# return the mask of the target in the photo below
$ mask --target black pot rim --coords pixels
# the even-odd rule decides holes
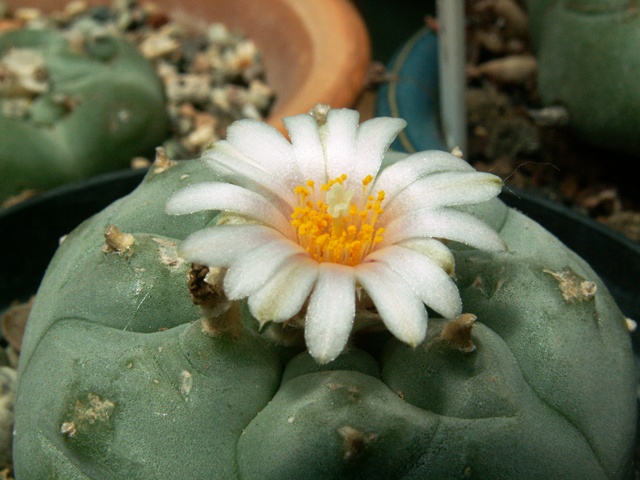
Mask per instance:
[[[0,250],[3,254],[0,258],[0,313],[15,301],[25,301],[35,293],[49,262],[58,246],[60,238],[70,232],[85,219],[98,212],[114,201],[131,192],[141,181],[147,170],[119,170],[51,189],[11,207],[0,210]]]
[[[16,276],[17,269],[38,278],[36,283],[31,279],[29,291],[34,291],[47,264],[57,247],[58,239],[69,232],[84,220],[130,192],[142,181],[147,169],[116,171],[52,189],[0,212],[0,251],[11,252],[0,261],[2,276],[0,282],[0,309],[11,300],[2,294],[3,289],[15,298],[24,298],[25,292],[18,292],[15,280],[9,282],[8,277]],[[589,263],[602,278],[625,314],[633,318],[640,318],[640,244],[581,213],[534,193],[510,187],[504,189],[500,196],[505,203],[538,222]],[[42,258],[37,262],[30,261],[28,257],[34,257],[36,253]],[[36,265],[40,265],[40,270],[34,270]],[[19,255],[31,251],[31,255]]]

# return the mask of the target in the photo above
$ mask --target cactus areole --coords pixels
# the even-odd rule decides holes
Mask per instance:
[[[27,189],[41,190],[104,172],[128,167],[133,157],[153,153],[154,147],[162,143],[168,133],[168,125],[163,86],[152,65],[126,40],[98,31],[73,30],[66,33],[48,29],[21,29],[0,34],[0,147],[0,201]]]
[[[175,162],[160,154],[139,188],[80,225],[63,240],[39,289],[21,349],[14,441],[14,467],[17,478],[128,479],[188,478],[193,479],[453,479],[624,479],[630,473],[636,414],[634,366],[627,323],[602,282],[588,265],[543,228],[495,198],[503,183],[491,174],[477,172],[462,159],[444,152],[428,151],[407,156],[386,150],[405,123],[401,119],[375,118],[359,124],[358,112],[319,105],[310,113],[284,119],[290,138],[255,120],[240,120],[198,160]]]

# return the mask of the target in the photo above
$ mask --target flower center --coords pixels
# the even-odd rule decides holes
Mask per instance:
[[[367,187],[374,178],[369,175],[362,182],[362,192],[358,205],[352,202],[355,190],[345,190],[344,183],[347,177],[344,173],[339,177],[324,184],[317,190],[312,179],[294,189],[298,203],[291,216],[291,224],[295,231],[299,244],[309,252],[313,258],[319,262],[330,262],[353,266],[361,262],[375,244],[382,242],[384,228],[374,228],[379,215],[383,213],[381,204],[385,196],[385,191],[379,191],[376,196],[366,195]]]

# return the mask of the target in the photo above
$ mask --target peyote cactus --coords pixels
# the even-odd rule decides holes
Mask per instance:
[[[44,189],[111,170],[128,167],[132,157],[149,153],[163,141],[168,131],[168,121],[162,84],[151,64],[131,45],[123,39],[100,32],[85,32],[79,29],[65,34],[49,29],[21,29],[0,34],[0,130],[2,134],[0,145],[0,200],[26,189]]]
[[[340,479],[344,478],[621,479],[630,472],[635,428],[635,377],[627,322],[591,267],[540,226],[495,198],[501,183],[491,175],[478,173],[457,157],[441,152],[421,152],[407,157],[385,150],[403,125],[398,119],[375,119],[359,125],[355,111],[316,109],[312,114],[285,119],[292,143],[259,121],[238,121],[201,161],[172,162],[160,155],[138,189],[83,223],[63,240],[38,292],[21,349],[14,441],[14,467],[17,478],[126,479]]]

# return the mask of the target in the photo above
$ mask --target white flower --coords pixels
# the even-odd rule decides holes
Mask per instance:
[[[406,123],[402,119],[376,118],[359,124],[359,113],[348,109],[314,110],[315,115],[299,115],[283,119],[291,142],[263,122],[242,119],[229,126],[226,140],[216,142],[202,159],[223,181],[194,184],[173,195],[166,208],[170,214],[186,214],[204,210],[231,212],[235,221],[223,221],[218,225],[193,233],[180,245],[181,256],[191,262],[228,269],[224,279],[224,291],[230,300],[247,299],[251,312],[259,322],[284,322],[303,312],[305,339],[310,354],[321,364],[335,359],[347,344],[353,325],[361,289],[365,291],[388,330],[397,338],[415,347],[425,339],[427,324],[427,305],[446,318],[456,318],[462,311],[460,295],[452,278],[454,259],[449,249],[439,239],[447,239],[485,250],[501,251],[505,247],[499,236],[478,218],[451,207],[487,201],[501,191],[502,181],[494,175],[476,172],[468,163],[448,153],[436,151],[415,153],[381,171],[382,158],[392,141]]]

